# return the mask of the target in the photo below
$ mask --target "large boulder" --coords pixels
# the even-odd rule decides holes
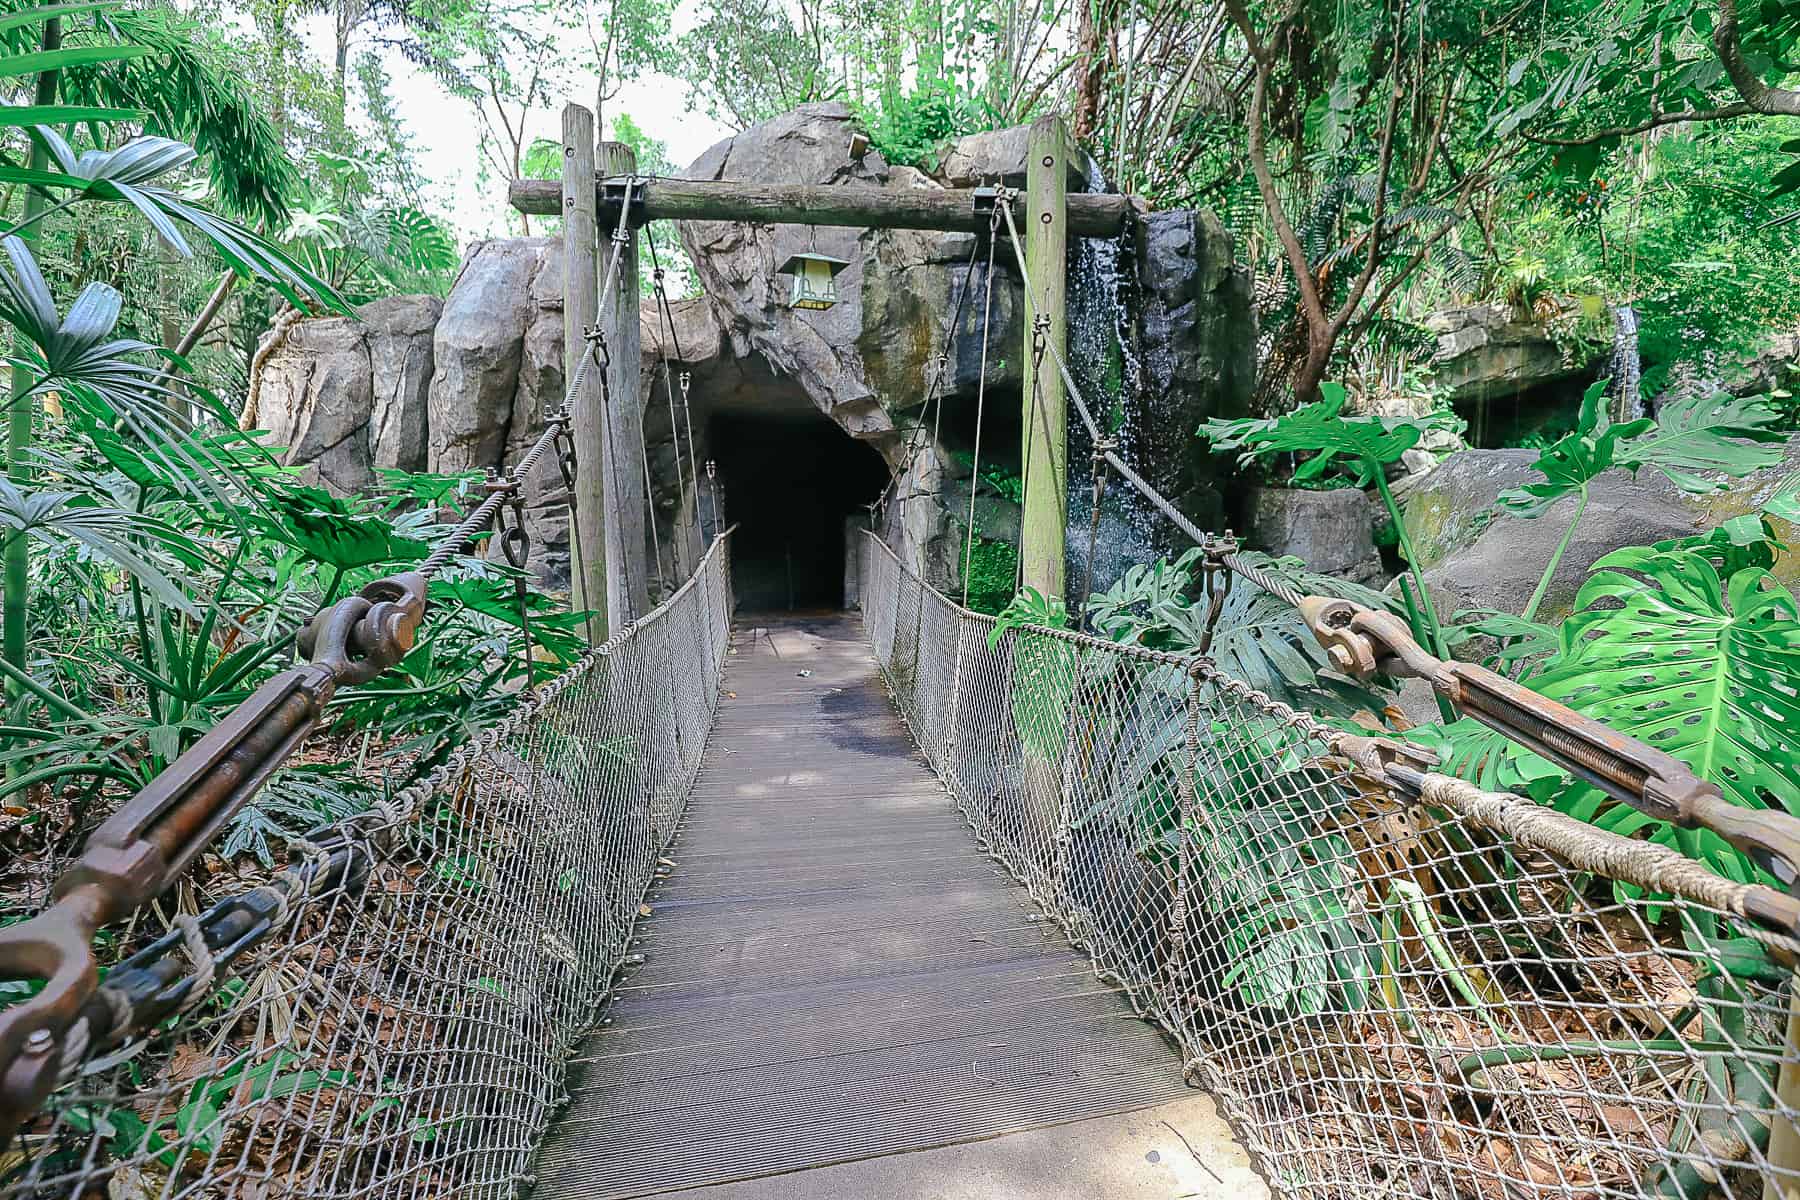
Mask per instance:
[[[1277,555],[1297,555],[1311,570],[1367,584],[1380,582],[1384,578],[1380,558],[1373,540],[1374,511],[1366,494],[1356,487],[1318,490],[1260,487],[1251,491],[1247,545]]]
[[[1016,189],[1025,188],[1027,181],[1027,156],[1030,127],[1024,125],[966,135],[952,143],[940,157],[934,175],[949,187],[962,188],[1001,185]],[[1071,155],[1067,168],[1070,190],[1085,190],[1087,183],[1087,164],[1082,155]]]
[[[370,442],[372,379],[365,329],[351,317],[336,317],[298,322],[262,366],[258,427],[269,431],[269,444],[282,448],[282,463],[302,468],[301,479],[345,494],[364,490],[374,483]]]
[[[1408,534],[1439,612],[1446,616],[1459,609],[1484,607],[1518,615],[1525,608],[1576,508],[1576,497],[1564,497],[1536,519],[1523,519],[1496,508],[1502,491],[1543,478],[1530,467],[1538,452],[1526,450],[1470,450],[1448,456],[1432,471],[1404,482],[1399,488]],[[1789,439],[1784,462],[1742,479],[1717,478],[1722,490],[1700,496],[1684,492],[1659,471],[1646,468],[1633,475],[1621,469],[1606,472],[1590,483],[1588,504],[1547,590],[1537,617],[1555,622],[1568,614],[1577,591],[1599,558],[1622,546],[1641,545],[1701,533],[1733,517],[1757,510],[1800,465],[1800,439]],[[1777,559],[1776,573],[1791,582],[1800,582],[1800,558],[1790,553]]]
[[[976,236],[912,231],[890,231],[873,241],[861,281],[862,331],[857,340],[865,377],[890,412],[917,410],[925,405],[935,371],[944,370],[939,389],[951,396],[973,396],[985,364],[990,388],[1017,388],[1022,382],[1023,356],[1010,351],[1024,340],[1023,295],[997,263],[995,287],[988,288],[986,257],[975,254]],[[989,352],[983,364],[983,325],[987,327]],[[939,355],[947,355],[947,365],[940,365]],[[946,335],[947,320],[956,320]]]
[[[258,425],[270,433],[269,444],[284,448],[283,463],[303,468],[302,478],[346,495],[373,486],[376,467],[418,471],[426,467],[427,387],[433,373],[432,337],[442,305],[436,297],[405,295],[385,298],[359,308],[355,317],[333,317],[296,322],[267,357],[261,371]]]
[[[372,463],[376,467],[416,472],[425,470],[428,462],[429,388],[435,369],[433,341],[444,302],[433,296],[402,295],[379,299],[357,310],[365,328],[370,361],[372,400],[370,434]]]
[[[514,406],[519,394],[527,328],[536,308],[533,286],[540,273],[561,257],[550,252],[555,243],[548,238],[483,240],[470,247],[436,328],[434,344],[435,373],[430,386],[429,446],[433,470],[466,471],[501,467],[513,425]]]

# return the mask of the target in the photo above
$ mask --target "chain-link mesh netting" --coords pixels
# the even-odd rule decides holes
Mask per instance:
[[[661,606],[520,703],[509,718],[460,748],[430,777],[303,848],[316,868],[331,846],[351,846],[356,886],[291,884],[276,931],[240,965],[241,974],[156,1037],[87,1065],[0,1156],[0,1198],[70,1197],[512,1196],[529,1176],[532,1154],[563,1094],[564,1063],[626,958],[642,898],[679,820],[713,720],[732,604],[725,542],[718,541],[694,577]]]
[[[1002,629],[924,586],[875,537],[865,537],[863,609],[874,651],[910,727],[978,837],[1078,944],[1180,1043],[1191,1078],[1215,1093],[1277,1190],[1299,1197],[1779,1197],[1800,1186],[1793,1121],[1800,1065],[1787,1033],[1793,943],[1741,916],[1754,887],[1713,875],[1672,850],[1611,835],[1530,802],[1429,774],[1418,797],[1403,796],[1358,767],[1348,738],[1191,659],[1049,630]]]

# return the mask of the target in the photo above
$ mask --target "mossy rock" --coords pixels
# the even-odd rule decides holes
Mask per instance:
[[[1526,450],[1470,450],[1451,455],[1431,471],[1399,488],[1407,529],[1439,611],[1445,615],[1462,608],[1488,608],[1516,614],[1522,611],[1574,511],[1575,497],[1565,497],[1537,519],[1525,520],[1497,509],[1497,498],[1504,490],[1542,479],[1530,466],[1538,452]],[[1575,594],[1597,560],[1617,548],[1702,533],[1734,517],[1757,511],[1786,479],[1800,469],[1800,438],[1789,438],[1783,463],[1738,480],[1721,477],[1723,489],[1699,496],[1682,491],[1657,470],[1609,471],[1592,482],[1588,509],[1557,570],[1538,616],[1554,622],[1567,615]],[[1800,556],[1789,550],[1776,558],[1775,573],[1788,583],[1800,583]]]

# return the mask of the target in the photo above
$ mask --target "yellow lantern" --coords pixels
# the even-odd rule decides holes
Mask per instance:
[[[791,274],[793,278],[789,307],[796,309],[822,310],[831,308],[837,301],[835,276],[850,264],[845,260],[813,252],[794,254],[779,270],[779,274]]]

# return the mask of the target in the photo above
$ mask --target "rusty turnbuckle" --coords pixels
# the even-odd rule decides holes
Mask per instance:
[[[1303,596],[1298,609],[1338,671],[1364,681],[1377,672],[1398,678],[1421,678],[1458,711],[1493,729],[1634,809],[1686,830],[1709,830],[1749,857],[1791,891],[1800,884],[1800,825],[1784,814],[1744,808],[1730,802],[1716,786],[1698,777],[1684,761],[1618,732],[1570,708],[1479,665],[1438,659],[1417,643],[1403,619],[1341,598]]]
[[[409,653],[426,613],[429,578],[473,544],[568,428],[567,410],[552,415],[535,445],[415,570],[384,577],[317,613],[295,638],[304,661],[271,677],[100,826],[75,864],[56,881],[49,908],[27,921],[0,930],[0,980],[42,981],[39,993],[0,1012],[0,1148],[48,1097],[65,1073],[96,1048],[120,1042],[199,998],[206,988],[180,974],[177,951],[207,977],[282,923],[291,888],[273,884],[215,906],[114,968],[102,988],[91,940],[100,929],[135,912],[173,885],[319,723],[338,688],[371,682]],[[315,858],[288,875],[291,886],[310,887],[345,881],[367,863],[353,847],[311,846]]]
[[[79,1021],[78,1042],[96,1046],[115,1039],[144,1016],[128,1005],[94,1004],[99,967],[90,945],[97,930],[148,903],[173,884],[316,726],[338,687],[370,681],[395,664],[410,650],[426,607],[427,578],[415,572],[384,578],[316,615],[297,637],[307,661],[274,675],[97,829],[76,864],[58,879],[49,909],[25,922],[0,930],[0,978],[43,979],[41,993],[0,1014],[0,1134],[7,1135],[52,1092],[62,1072],[65,1047]]]

